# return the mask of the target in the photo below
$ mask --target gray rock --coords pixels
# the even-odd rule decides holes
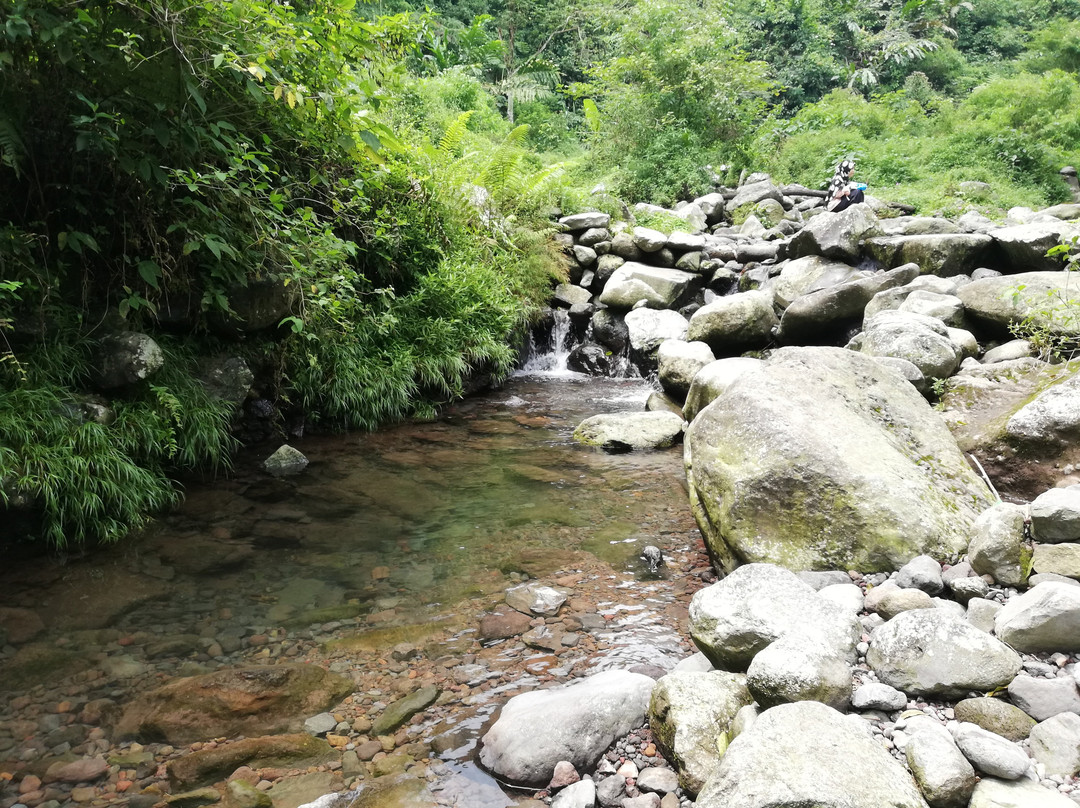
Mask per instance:
[[[733,211],[745,205],[755,205],[765,199],[772,199],[779,202],[783,199],[783,192],[770,180],[766,179],[758,182],[745,184],[736,189],[735,196],[725,205],[728,210]]]
[[[1029,506],[1033,533],[1036,541],[1047,543],[1080,540],[1080,485],[1074,485],[1064,488],[1051,489],[1038,496]]]
[[[595,783],[591,780],[582,780],[566,787],[555,796],[551,804],[551,808],[595,808],[597,795]]]
[[[714,559],[725,570],[735,567],[737,560],[768,561],[796,569],[848,568],[867,571],[896,568],[920,553],[944,557],[964,551],[976,513],[989,504],[991,495],[980,477],[971,469],[939,415],[908,383],[861,354],[836,348],[782,348],[753,373],[745,373],[691,422],[684,451],[692,509]]]
[[[1062,269],[1064,262],[1061,256],[1047,257],[1047,251],[1080,233],[1077,227],[1060,221],[1054,222],[1045,222],[1019,225],[993,230],[991,235],[998,246],[1005,254],[1014,269],[1051,271]]]
[[[930,726],[929,723],[913,733],[904,750],[908,765],[927,803],[933,808],[966,808],[976,783],[974,769],[961,752],[947,730],[939,725]]]
[[[904,709],[907,704],[907,697],[903,692],[883,683],[871,682],[859,686],[852,695],[851,706],[857,710],[879,710],[887,712],[892,712]]]
[[[600,344],[610,349],[615,353],[621,353],[627,349],[630,343],[629,332],[623,318],[608,309],[600,309],[593,314],[591,320],[592,337]]]
[[[1008,692],[1013,704],[1037,721],[1043,721],[1066,712],[1080,713],[1080,694],[1075,681],[1070,677],[1047,679],[1023,675],[1017,677],[1009,684]]]
[[[687,339],[688,321],[677,312],[668,310],[654,310],[646,308],[639,308],[627,313],[624,318],[631,347],[640,354],[649,354],[655,351],[663,341],[670,339]]]
[[[589,303],[592,297],[591,293],[586,289],[576,285],[568,283],[562,283],[557,285],[552,295],[552,299],[557,303],[569,307],[578,304]]]
[[[653,267],[633,261],[628,261],[614,271],[606,283],[599,299],[602,304],[618,309],[631,309],[639,300],[645,300],[649,308],[664,309],[670,307],[685,293],[690,282],[696,277],[692,274],[676,270]]]
[[[706,217],[707,224],[714,224],[720,221],[724,213],[725,205],[723,194],[714,192],[697,198],[693,201]]]
[[[918,264],[922,273],[943,276],[952,276],[970,273],[982,263],[993,241],[990,236],[979,234],[947,234],[933,234],[879,237],[868,239],[865,244],[866,251],[886,267],[893,267],[909,263]],[[889,220],[883,220],[881,227],[886,230],[889,226]]]
[[[591,228],[582,233],[576,240],[580,244],[589,247],[593,247],[600,243],[610,241],[612,237],[611,231],[605,228]]]
[[[1041,583],[1048,582],[1055,582],[1075,586],[1080,586],[1080,581],[1054,573],[1037,573],[1030,575],[1027,582],[1028,588],[1033,588]]]
[[[862,277],[866,274],[842,262],[817,256],[808,256],[785,262],[779,274],[770,284],[770,289],[778,306],[785,308],[798,298],[808,294]]]
[[[846,711],[850,702],[852,690],[852,673],[845,659],[828,645],[817,640],[811,631],[806,634],[789,633],[769,645],[755,655],[747,670],[747,687],[758,703],[766,709],[778,704],[801,701],[817,701],[841,711]]]
[[[1048,388],[1014,414],[1007,422],[1005,428],[1006,434],[1021,445],[1033,445],[1037,447],[1066,445],[1080,436],[1080,376],[1074,373],[1063,381]]]
[[[1008,586],[1022,586],[1029,572],[1031,552],[1024,542],[1023,530],[1026,514],[1025,508],[1009,503],[997,503],[980,514],[972,528],[972,536],[968,548],[968,558],[972,567],[977,573],[991,575],[995,581]]]
[[[250,391],[255,376],[243,358],[235,356],[213,357],[200,365],[200,380],[213,396],[238,406],[243,403]]]
[[[955,705],[954,714],[957,721],[972,723],[1012,741],[1020,741],[1026,739],[1036,722],[1020,708],[1000,699],[988,697],[977,697],[962,700]]]
[[[1080,588],[1056,582],[1042,583],[1020,596],[1011,598],[1000,611],[995,620],[995,633],[1005,642],[1022,652],[1057,651],[1068,653],[1080,650]]]
[[[972,598],[985,598],[989,591],[989,585],[980,577],[968,577],[956,579],[949,583],[949,587],[957,601],[962,604],[966,605],[970,602]]]
[[[580,231],[587,230],[591,228],[607,228],[610,222],[611,218],[609,214],[593,211],[566,216],[559,219],[559,223],[567,230],[572,231]]]
[[[595,269],[595,273],[594,282],[602,285],[606,283],[614,272],[626,263],[626,259],[620,256],[612,254],[606,254],[599,257]]]
[[[677,269],[689,272],[698,273],[701,271],[701,262],[703,258],[703,253],[699,251],[685,253],[676,260],[675,265]]]
[[[988,633],[993,632],[995,623],[996,617],[1002,606],[995,601],[979,598],[971,598],[967,603],[967,621],[977,628]]]
[[[880,235],[882,231],[877,217],[867,204],[854,205],[839,213],[815,216],[789,241],[788,254],[792,258],[814,255],[854,262],[860,257],[863,243],[869,238]]]
[[[685,658],[676,664],[671,673],[706,672],[710,672],[715,670],[712,664],[705,655],[699,651]]]
[[[1046,774],[1052,776],[1072,777],[1080,771],[1080,715],[1069,712],[1054,716],[1039,723],[1031,730],[1029,749],[1035,760],[1045,766]]]
[[[707,219],[706,215],[700,207],[694,203],[690,203],[673,211],[674,215],[684,220],[686,228],[693,234],[700,233],[704,231],[707,225]]]
[[[645,255],[637,246],[631,234],[627,232],[619,232],[613,238],[610,243],[610,254],[623,258],[627,261],[636,262],[641,261]]]
[[[624,777],[616,775],[598,781],[596,787],[597,802],[604,808],[621,808],[622,801],[626,793],[626,781]]]
[[[492,772],[512,782],[540,788],[547,784],[557,763],[566,759],[579,770],[592,770],[596,762],[613,741],[626,735],[643,724],[654,681],[649,677],[624,671],[606,671],[575,682],[562,688],[524,693],[509,699],[498,718],[481,740],[480,762]]]
[[[967,622],[939,609],[922,609],[900,613],[872,633],[867,661],[880,680],[909,694],[924,695],[959,695],[972,690],[986,691],[1006,685],[1015,677],[1021,666],[1019,655],[999,640],[973,627]]]
[[[627,798],[622,801],[621,808],[661,808],[661,799],[656,793],[645,793],[632,798]]]
[[[887,310],[877,314],[864,324],[864,331],[851,341],[848,347],[873,357],[889,357],[905,359],[915,365],[926,378],[947,378],[953,375],[958,368],[963,357],[959,346],[952,341],[944,324],[932,317],[896,310]]]
[[[575,245],[573,249],[573,254],[576,261],[583,267],[589,267],[596,263],[598,256],[595,250],[589,247],[582,245]]]
[[[374,720],[371,731],[372,736],[390,735],[416,714],[421,712],[434,703],[440,694],[440,690],[434,686],[421,687],[393,702]]]
[[[750,357],[727,357],[715,361],[701,368],[692,380],[683,409],[684,420],[691,422],[699,412],[724,392],[744,373],[760,368],[763,364],[762,360]]]
[[[664,794],[675,792],[679,787],[679,778],[674,770],[664,767],[653,766],[641,770],[635,782],[640,791]]]
[[[907,770],[888,753],[872,735],[861,718],[846,716],[816,701],[781,705],[764,712],[747,731],[736,738],[695,802],[696,808],[767,808],[771,806],[832,806],[848,808],[924,808],[925,804]]]
[[[1080,544],[1074,543],[1061,543],[1059,544],[1033,544],[1032,559],[1032,570],[1038,573],[1058,575],[1080,580]]]
[[[818,590],[819,596],[834,603],[853,614],[857,615],[864,610],[864,596],[860,587],[852,583],[833,584]]]
[[[691,635],[698,647],[717,668],[744,671],[758,652],[776,640],[792,632],[820,635],[826,646],[845,658],[852,658],[860,632],[858,621],[843,609],[825,600],[786,569],[769,564],[751,563],[739,567],[718,583],[694,593],[689,609]]]
[[[696,375],[703,367],[716,360],[708,345],[703,342],[689,342],[681,340],[668,340],[661,344],[657,353],[659,371],[658,376],[661,385],[666,392],[681,400],[685,398]]]
[[[124,332],[107,336],[101,340],[100,349],[99,371],[97,383],[103,389],[115,389],[137,384],[153,376],[164,366],[165,358],[160,346],[148,335],[138,332]]]
[[[932,317],[941,321],[950,326],[960,326],[963,322],[963,302],[954,295],[946,295],[924,290],[915,290],[910,293],[898,308],[899,311],[919,314]]]
[[[665,233],[646,227],[637,226],[633,228],[632,233],[636,246],[644,252],[649,253],[656,252],[664,247],[668,241],[668,237]]]
[[[690,319],[688,329],[689,340],[705,342],[716,354],[723,355],[737,354],[749,348],[762,347],[772,338],[772,331],[779,323],[773,310],[771,297],[762,291],[751,291],[720,298],[698,310]]]
[[[891,270],[852,280],[812,292],[796,299],[786,309],[781,320],[779,337],[782,341],[791,342],[813,338],[824,330],[842,325],[846,322],[862,319],[866,306],[880,291],[905,284],[917,277],[918,268],[913,265],[906,265]]]
[[[947,219],[936,217],[914,216],[898,216],[898,217],[881,220],[880,225],[886,236],[911,236],[951,234],[962,232],[959,226]]]
[[[819,592],[827,587],[847,584],[851,584],[851,578],[845,571],[837,570],[831,570],[813,571],[808,570],[796,572],[797,577],[813,589]]]
[[[1064,318],[1049,316],[1052,310],[1046,305],[1049,299],[1060,300],[1065,305],[1075,305],[1080,298],[1080,289],[1071,281],[1068,273],[1050,271],[1046,272],[1025,272],[976,280],[958,290],[957,294],[963,302],[968,316],[997,334],[1007,337],[1009,327],[1017,324],[1030,317],[1035,327],[1045,327],[1053,333],[1064,333],[1074,336],[1080,332],[1080,325]]]
[[[666,411],[656,412],[633,412],[600,414],[586,419],[576,428],[573,435],[575,440],[587,445],[600,447],[610,451],[625,451],[637,449],[657,449],[671,447],[682,438],[683,422],[682,416]]]
[[[1033,356],[1034,352],[1030,341],[1023,339],[1014,339],[985,352],[981,359],[984,364],[994,364],[999,362],[1015,360]]]
[[[679,232],[673,232],[667,239],[666,246],[674,251],[681,252],[701,251],[705,249],[706,244],[706,240],[704,236],[699,234],[690,234]]]
[[[304,722],[304,730],[310,734],[318,736],[323,735],[334,730],[338,723],[332,714],[324,712],[309,718]]]
[[[933,557],[926,555],[920,555],[910,561],[900,568],[894,580],[900,588],[904,588],[921,590],[932,596],[940,594],[944,588],[941,565]]]
[[[925,592],[915,589],[908,589],[877,587],[875,591],[876,596],[873,601],[873,607],[865,607],[871,609],[888,621],[902,612],[921,609],[934,609],[935,605],[931,597]]]
[[[1023,776],[1031,766],[1031,762],[1024,750],[1011,741],[971,723],[959,722],[952,729],[954,740],[963,754],[975,768],[987,775],[1007,780],[1014,780]]]
[[[263,462],[263,468],[272,475],[278,477],[301,473],[307,466],[309,461],[302,453],[287,444],[283,444]]]
[[[976,785],[968,808],[1076,808],[1076,804],[1067,796],[1029,780],[1006,781],[993,778],[984,778]]]

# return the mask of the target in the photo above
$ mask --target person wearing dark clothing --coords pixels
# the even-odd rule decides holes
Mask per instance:
[[[855,166],[853,160],[843,160],[837,167],[833,177],[829,184],[826,200],[826,210],[833,212],[839,212],[853,205],[865,201],[864,186],[859,186],[851,181]]]

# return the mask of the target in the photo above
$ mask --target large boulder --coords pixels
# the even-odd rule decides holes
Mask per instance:
[[[748,349],[764,347],[771,339],[773,330],[780,323],[773,310],[771,295],[755,290],[719,298],[697,310],[690,318],[688,329],[688,340],[705,342],[718,355],[736,355]]]
[[[925,378],[948,378],[958,369],[963,358],[960,347],[953,342],[944,323],[934,317],[897,310],[885,310],[871,317],[864,325],[864,330],[849,343],[848,347],[872,357],[888,357],[907,360],[917,367]]]
[[[996,229],[991,234],[1012,272],[1048,271],[1059,270],[1063,267],[1064,261],[1061,255],[1049,257],[1045,254],[1051,249],[1079,234],[1080,229],[1073,225],[1058,221],[1044,221]]]
[[[898,217],[883,219],[880,223],[882,230],[886,236],[919,236],[949,234],[962,232],[960,227],[951,220],[937,217],[913,216],[898,216]]]
[[[680,785],[692,795],[698,793],[722,756],[718,739],[730,740],[730,727],[739,709],[754,702],[745,685],[745,676],[721,671],[705,672],[672,672],[658,680],[653,690],[649,708],[649,725],[658,748],[678,772]]]
[[[863,719],[846,715],[815,701],[780,705],[762,713],[750,728],[732,742],[718,768],[697,797],[696,808],[792,808],[799,805],[822,808],[927,808],[908,771],[874,738]]]
[[[576,440],[587,445],[600,447],[610,451],[626,451],[636,449],[656,449],[669,447],[675,444],[682,436],[683,421],[681,416],[667,411],[635,412],[600,414],[586,419],[576,428],[573,435]]]
[[[800,701],[817,701],[846,712],[851,700],[853,677],[848,663],[842,656],[812,635],[788,633],[755,655],[747,670],[747,687],[759,705],[766,709],[779,704]]]
[[[1062,448],[1080,438],[1080,374],[1074,372],[1064,377],[1038,394],[1036,398],[1017,410],[1006,422],[1005,431],[1011,441],[1025,448]]]
[[[725,391],[732,383],[744,373],[755,370],[763,365],[762,360],[752,357],[727,357],[712,362],[700,369],[693,379],[683,409],[684,419],[688,422],[692,421],[698,413]]]
[[[942,726],[931,721],[912,722],[908,725],[916,727],[904,751],[908,765],[923,795],[932,808],[966,808],[976,782],[974,769],[958,748],[949,732]]]
[[[888,236],[869,239],[865,246],[866,250],[886,267],[894,267],[910,263],[917,264],[923,274],[949,276],[968,274],[985,263],[985,256],[993,241],[990,236],[978,234],[958,234],[941,234]]]
[[[785,308],[798,298],[809,293],[864,276],[866,273],[856,269],[843,262],[812,255],[785,262],[778,276],[770,281],[769,288],[778,307]]]
[[[1071,485],[1064,488],[1051,489],[1038,496],[1030,505],[1030,514],[1033,534],[1037,541],[1045,543],[1070,542],[1080,540],[1080,485]]]
[[[1010,781],[997,779],[992,777],[983,777],[974,789],[968,808],[1075,808],[1076,803],[1066,795],[1031,781],[1024,779]]]
[[[1069,653],[1080,650],[1080,587],[1058,582],[1046,582],[1039,584],[1020,596],[1011,598],[995,618],[995,632],[1002,640],[1021,652],[1032,653],[1047,651]]]
[[[698,647],[718,669],[745,671],[758,653],[777,640],[791,633],[811,635],[824,647],[849,660],[861,631],[858,622],[850,611],[821,596],[811,587],[789,571],[771,564],[746,564],[736,569],[718,583],[698,591],[692,598],[689,610],[691,636]]]
[[[656,310],[642,307],[626,313],[624,319],[631,348],[640,355],[653,355],[663,341],[670,339],[687,339],[688,320],[677,312],[669,310]]]
[[[734,196],[726,205],[727,210],[734,211],[745,206],[755,205],[766,199],[771,199],[781,203],[784,194],[769,178],[760,181],[743,185],[737,188]]]
[[[1049,333],[1072,337],[1080,336],[1080,318],[1062,317],[1060,312],[1080,304],[1080,286],[1070,273],[1058,271],[1026,271],[1019,274],[982,278],[963,286],[956,292],[964,304],[967,316],[997,336],[1007,336],[1009,328],[1027,319],[1036,329],[1046,329]]]
[[[839,213],[820,214],[811,219],[788,243],[788,256],[794,258],[813,255],[853,262],[860,258],[864,241],[882,234],[879,220],[869,205],[856,204]]]
[[[1035,760],[1044,766],[1047,774],[1052,776],[1071,777],[1080,772],[1080,715],[1068,711],[1039,722],[1030,733],[1030,749]]]
[[[744,374],[695,418],[685,437],[685,457],[692,509],[713,557],[725,571],[743,561],[767,561],[796,569],[895,570],[920,553],[943,557],[964,552],[974,517],[992,500],[984,481],[970,468],[941,418],[908,382],[866,356],[839,348],[782,348],[753,373]]]
[[[514,783],[541,789],[548,784],[557,763],[568,760],[579,771],[590,770],[613,741],[626,735],[644,722],[654,682],[649,676],[624,671],[604,671],[562,688],[528,692],[512,697],[502,709],[500,716],[483,737],[479,761],[496,775]]]
[[[649,266],[635,261],[628,261],[615,270],[607,281],[600,296],[600,303],[618,309],[630,309],[641,300],[645,300],[648,307],[658,309],[666,309],[673,305],[686,291],[691,281],[695,279],[696,275],[676,270]]]
[[[862,320],[866,306],[876,295],[884,290],[901,286],[908,283],[918,276],[918,268],[912,264],[883,272],[857,278],[803,295],[792,302],[785,311],[781,319],[779,337],[784,342],[812,342],[831,337],[835,330],[851,322]]]
[[[563,217],[559,220],[559,224],[569,231],[583,231],[592,228],[607,228],[611,220],[611,215],[596,211],[589,211]]]
[[[160,346],[148,335],[138,332],[124,332],[107,336],[102,339],[100,348],[99,373],[96,384],[103,389],[116,389],[139,383],[154,375],[164,366],[165,358]]]
[[[337,758],[337,753],[326,741],[304,733],[297,733],[244,739],[188,753],[169,761],[165,769],[174,792],[211,784],[226,777],[243,765],[254,768],[315,766],[328,763]]]
[[[906,611],[895,616],[872,633],[866,660],[880,680],[910,695],[960,695],[972,690],[988,691],[1008,684],[1021,669],[1020,656],[998,639],[944,610],[931,608]]]
[[[304,718],[332,707],[353,690],[352,681],[314,665],[277,665],[223,670],[199,676],[180,678],[138,696],[127,705],[114,727],[114,737],[180,745],[219,736],[256,735],[299,729]]]

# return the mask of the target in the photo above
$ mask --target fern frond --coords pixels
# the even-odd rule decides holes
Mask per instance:
[[[7,116],[0,114],[0,164],[5,165],[12,168],[17,177],[21,177],[20,167],[22,159],[26,153],[26,148],[13,121]]]
[[[601,119],[599,110],[597,105],[593,99],[587,98],[583,100],[583,107],[586,124],[589,130],[594,133],[599,132],[601,125]]]
[[[461,113],[457,118],[447,129],[439,143],[439,151],[448,156],[454,153],[460,144],[467,130],[467,125],[475,110],[468,110]]]
[[[481,174],[480,181],[490,192],[492,196],[498,198],[502,197],[512,179],[521,179],[517,173],[521,157],[521,145],[529,130],[528,124],[522,124],[511,131],[492,157],[490,161]]]

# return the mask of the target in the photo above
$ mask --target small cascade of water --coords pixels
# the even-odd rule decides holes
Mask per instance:
[[[567,363],[571,348],[570,340],[571,324],[568,312],[564,309],[553,309],[553,323],[550,333],[550,344],[546,346],[537,340],[536,330],[530,332],[524,360],[520,372],[526,374],[540,374],[559,375],[572,373],[567,367]]]

